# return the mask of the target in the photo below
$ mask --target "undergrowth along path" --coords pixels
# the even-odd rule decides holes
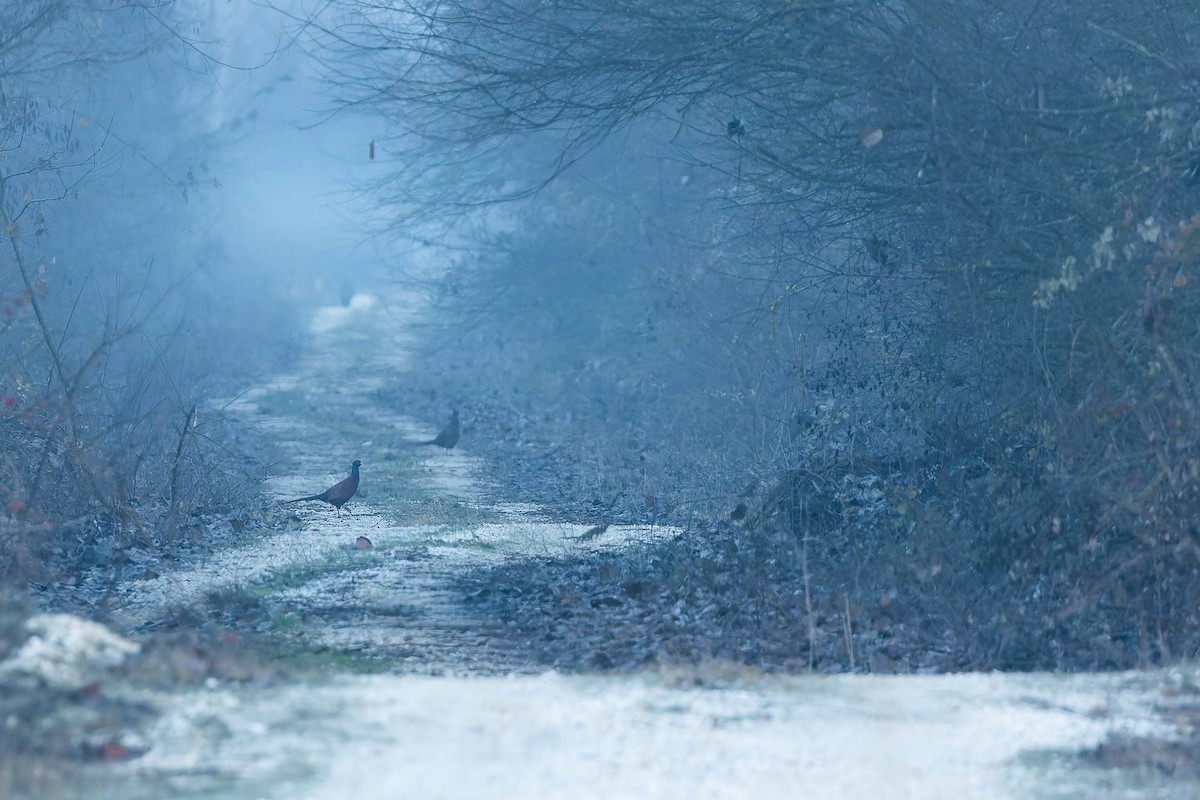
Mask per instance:
[[[450,585],[465,571],[509,557],[547,557],[580,547],[573,539],[589,525],[550,521],[537,508],[495,500],[482,462],[471,455],[469,420],[462,442],[452,450],[414,444],[431,437],[442,420],[419,421],[381,403],[378,390],[408,369],[411,326],[418,324],[422,303],[417,295],[395,292],[382,296],[357,294],[346,307],[320,308],[311,323],[307,350],[291,373],[274,377],[218,405],[224,413],[236,413],[274,448],[276,467],[265,488],[277,502],[274,524],[244,534],[200,560],[124,586],[114,615],[124,628],[148,629],[183,606],[256,605],[268,613],[257,627],[284,635],[304,648],[329,648],[381,659],[390,669],[419,673],[462,672],[497,673],[533,670],[473,615]],[[340,514],[323,502],[283,504],[288,499],[319,492],[346,476],[354,459],[362,460],[360,490]],[[594,546],[612,547],[671,533],[670,529],[613,525]],[[362,536],[371,547],[355,546]]]
[[[341,670],[275,683],[211,683],[153,696],[159,715],[144,739],[151,744],[144,757],[98,772],[78,796],[98,800],[186,796],[205,800],[503,796],[541,797],[788,798],[813,792],[832,798],[1061,798],[1195,797],[1196,781],[1137,768],[1113,771],[1100,766],[1098,754],[1121,759],[1134,747],[1153,746],[1147,759],[1174,752],[1177,721],[1191,708],[1197,682],[1195,669],[1110,675],[992,674],[904,676],[771,675],[725,662],[596,674],[512,674],[541,671],[478,619],[450,587],[461,572],[505,558],[546,558],[577,548],[585,526],[547,520],[534,508],[507,505],[492,497],[483,463],[471,457],[469,414],[460,449],[413,448],[443,420],[417,422],[398,409],[381,407],[376,388],[406,368],[405,334],[421,306],[414,298],[358,296],[347,309],[323,309],[314,322],[310,349],[293,373],[270,380],[226,404],[278,444],[279,469],[266,485],[278,501],[319,491],[345,476],[352,459],[362,459],[362,486],[347,516],[317,503],[274,505],[276,524],[251,531],[200,560],[124,586],[117,613],[130,628],[154,627],[181,606],[245,605],[260,611],[256,624],[305,648],[365,654],[389,674],[361,675]],[[613,526],[591,546],[612,547],[674,531]],[[353,547],[359,535],[373,541],[370,550]]]

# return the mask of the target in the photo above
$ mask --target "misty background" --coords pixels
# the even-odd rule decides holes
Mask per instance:
[[[126,547],[172,548],[188,535],[256,515],[271,452],[221,416],[221,404],[296,357],[308,311],[386,289],[418,290],[431,306],[419,329],[418,364],[379,393],[398,412],[433,421],[461,408],[473,445],[497,472],[502,490],[576,519],[677,524],[690,533],[638,568],[685,602],[722,608],[707,643],[680,656],[787,657],[809,668],[819,628],[837,637],[843,613],[870,630],[879,668],[1115,668],[1195,656],[1200,464],[1196,426],[1200,334],[1193,281],[1200,249],[1196,186],[1200,139],[1200,16],[1191,2],[1165,2],[1151,14],[1123,3],[851,2],[610,2],[271,3],[37,1],[0,8],[0,274],[0,500],[0,581],[10,595],[95,608],[90,582]],[[780,620],[810,620],[803,642]]]

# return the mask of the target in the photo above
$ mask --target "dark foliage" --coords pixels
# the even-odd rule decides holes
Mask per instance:
[[[179,63],[203,58],[179,30],[198,31],[173,3],[40,2],[4,4],[0,14],[0,337],[0,592],[34,583],[52,604],[60,592],[90,605],[103,599],[76,591],[102,574],[111,580],[150,549],[193,538],[252,499],[251,462],[239,454],[219,410],[207,402],[239,384],[255,362],[265,367],[277,356],[284,336],[264,337],[272,313],[235,314],[256,301],[245,296],[251,284],[230,282],[220,241],[209,229],[214,213],[204,193],[217,185],[207,164],[219,136],[201,121],[206,113],[199,102],[186,102],[182,86],[204,83]],[[135,114],[123,113],[131,96],[142,97]],[[177,94],[172,102],[159,102],[164,91]]]
[[[470,379],[448,379],[480,399],[480,417],[551,420],[555,459],[595,467],[555,470],[558,485],[601,506],[612,496],[627,519],[649,519],[647,497],[673,497],[677,521],[723,516],[745,505],[737,552],[759,568],[738,573],[750,590],[797,584],[772,563],[806,548],[814,607],[844,605],[906,625],[908,653],[944,650],[944,659],[909,658],[913,665],[1113,668],[1167,661],[1200,653],[1196,597],[1200,589],[1200,454],[1196,435],[1198,203],[1193,173],[1200,141],[1200,21],[1191,2],[1158,3],[1152,13],[1120,3],[853,2],[847,3],[477,3],[461,0],[357,16],[357,3],[344,3],[333,65],[343,96],[397,121],[399,168],[379,189],[405,223],[470,247],[436,286],[444,310],[438,340],[477,359]],[[502,241],[481,206],[506,199]],[[739,491],[755,475],[775,489],[746,501]]]

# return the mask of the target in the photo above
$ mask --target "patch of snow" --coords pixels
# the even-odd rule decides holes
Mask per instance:
[[[179,698],[152,736],[156,749],[129,770],[151,775],[196,769],[201,751],[205,770],[226,776],[221,798],[480,798],[779,798],[1013,800],[1044,796],[1046,771],[1062,768],[1066,753],[1098,744],[1107,733],[1141,719],[1136,709],[1148,709],[1154,676],[969,674],[944,676],[757,676],[725,688],[676,687],[656,674],[625,676],[547,675],[480,678],[357,676],[320,684],[251,691],[207,692]],[[1106,798],[1103,776],[1081,774],[1053,788],[1062,796]],[[1034,753],[1051,753],[1043,760],[1025,758]]]
[[[309,329],[315,334],[326,333],[342,326],[358,313],[372,308],[379,302],[374,295],[363,293],[354,294],[347,306],[329,306],[319,308],[315,314]]]
[[[44,685],[62,689],[76,689],[96,679],[102,671],[119,666],[130,656],[140,651],[140,646],[114,633],[101,624],[67,614],[38,614],[26,621],[25,627],[32,634],[11,657],[0,663],[0,681],[9,681],[28,688]]]

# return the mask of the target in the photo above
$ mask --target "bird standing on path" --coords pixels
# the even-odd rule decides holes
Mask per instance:
[[[320,501],[329,503],[335,507],[339,517],[342,506],[350,500],[356,493],[360,482],[360,471],[361,461],[354,460],[351,467],[351,474],[322,493],[293,499],[285,502],[292,503],[306,501]]]
[[[448,424],[439,432],[435,438],[417,443],[420,445],[434,445],[449,449],[453,448],[459,440],[460,434],[460,427],[459,412],[456,410],[452,410],[451,418]]]

